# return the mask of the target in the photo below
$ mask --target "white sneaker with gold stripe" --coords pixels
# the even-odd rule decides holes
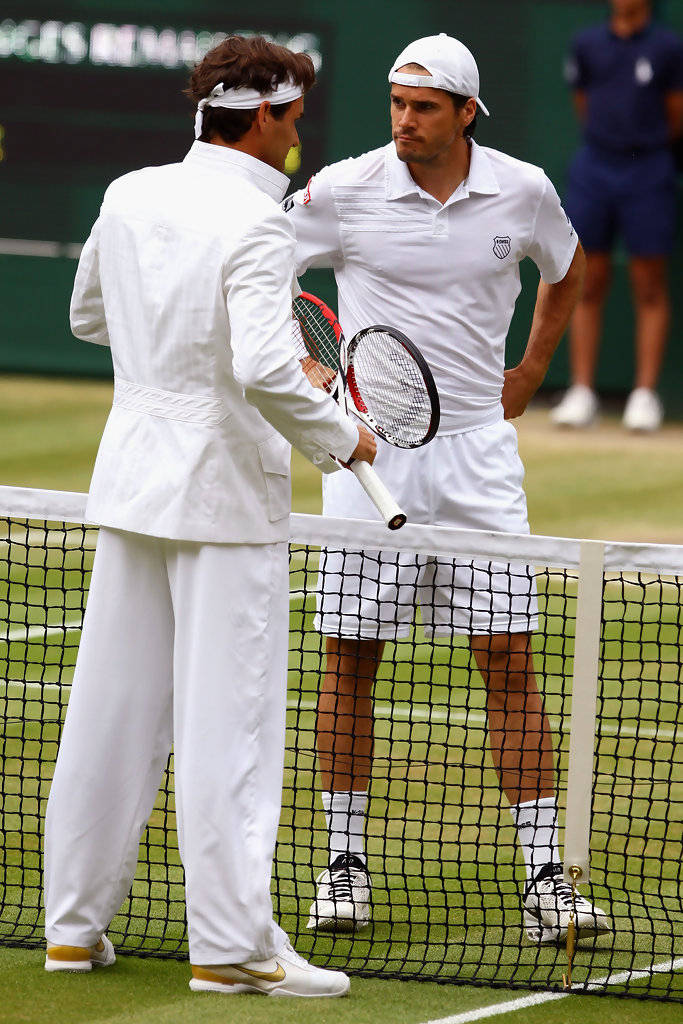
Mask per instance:
[[[107,936],[103,934],[98,942],[92,948],[54,944],[48,941],[46,955],[45,970],[52,972],[60,971],[75,972],[88,972],[94,967],[107,967],[113,965],[116,960],[114,948]]]
[[[298,954],[288,941],[276,956],[266,961],[256,961],[233,965],[192,965],[192,978],[189,984],[193,992],[219,992],[224,994],[255,993],[278,997],[336,997],[348,995],[350,985],[349,978],[344,973],[315,967]]]

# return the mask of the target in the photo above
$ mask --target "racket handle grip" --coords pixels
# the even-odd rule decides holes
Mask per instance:
[[[348,466],[362,485],[368,496],[377,508],[385,523],[390,530],[396,530],[402,527],[406,521],[406,516],[394,499],[376,472],[367,461],[353,460]]]

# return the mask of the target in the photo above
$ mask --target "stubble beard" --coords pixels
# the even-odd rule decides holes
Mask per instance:
[[[417,147],[413,148],[410,143],[400,142],[396,139],[394,141],[397,156],[402,162],[407,163],[425,164],[431,162],[435,155],[433,152],[426,152],[422,151]]]
[[[406,146],[406,143],[399,144],[398,140],[394,139],[395,148],[398,159],[407,164],[422,164],[426,165],[435,161],[448,149],[450,144],[444,146],[427,152],[417,149],[417,151],[403,152],[399,149],[399,145]]]

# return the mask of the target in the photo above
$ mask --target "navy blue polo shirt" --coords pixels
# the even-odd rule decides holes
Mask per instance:
[[[587,142],[597,146],[619,152],[666,147],[670,140],[664,97],[668,92],[683,90],[683,40],[675,33],[651,22],[640,31],[627,38],[618,37],[608,24],[590,28],[575,36],[566,67],[566,78],[572,89],[586,92],[588,101],[584,134]]]

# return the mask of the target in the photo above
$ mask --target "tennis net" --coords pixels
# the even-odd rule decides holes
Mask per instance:
[[[683,605],[683,547],[617,544],[409,526],[390,539],[394,553],[378,553],[389,537],[382,525],[295,515],[290,522],[290,644],[284,801],[272,886],[276,915],[301,952],[319,965],[335,965],[358,975],[525,988],[561,989],[568,964],[565,946],[530,943],[524,930],[521,904],[525,873],[511,817],[489,752],[486,691],[462,623],[468,572],[483,595],[490,593],[498,631],[505,614],[505,594],[525,595],[531,617],[537,592],[538,625],[533,634],[533,664],[552,730],[564,865],[582,864],[585,878],[590,825],[590,882],[581,891],[610,915],[614,931],[576,949],[572,977],[574,990],[683,1001],[682,975],[683,731],[680,724]],[[78,648],[97,531],[84,523],[85,495],[0,487],[0,711],[1,745],[0,944],[38,948],[43,942],[41,847],[46,804]],[[316,707],[324,661],[324,642],[314,625],[319,577],[349,577],[351,594],[364,574],[390,581],[398,563],[423,567],[420,615],[404,630],[396,625],[414,594],[402,586],[393,609],[376,607],[385,629],[396,626],[385,647],[374,691],[374,744],[366,836],[369,869],[373,880],[371,924],[353,936],[310,931],[306,926],[316,878],[327,865],[327,833],[321,805],[316,748]],[[144,956],[186,957],[183,875],[174,827],[173,756],[140,848],[139,870],[129,896],[108,932],[118,950]],[[456,634],[430,638],[426,623],[460,609]],[[520,614],[510,595],[507,606],[510,617]]]

